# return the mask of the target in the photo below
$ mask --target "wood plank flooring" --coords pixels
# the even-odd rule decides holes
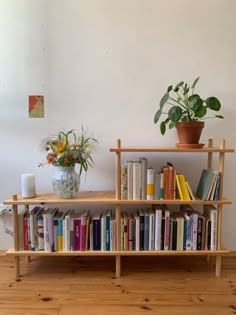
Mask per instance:
[[[75,315],[79,314],[92,315],[116,315],[120,314],[135,315],[143,314],[158,315],[215,315],[236,314],[236,256],[222,257],[223,266],[222,277],[216,279],[214,265],[215,261],[213,257],[207,262],[205,257],[122,257],[122,275],[120,279],[115,279],[115,257],[34,257],[30,262],[26,262],[25,256],[21,258],[21,277],[19,281],[14,280],[14,258],[0,254],[0,315]]]

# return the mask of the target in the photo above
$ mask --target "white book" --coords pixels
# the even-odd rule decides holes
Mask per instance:
[[[161,250],[161,235],[162,219],[162,210],[158,204],[155,209],[155,250]]]
[[[154,198],[154,174],[155,170],[152,168],[148,168],[147,171],[147,198],[145,199],[149,200],[153,200]]]
[[[127,161],[127,198],[128,200],[132,200],[133,198],[133,161]]]
[[[138,215],[136,215],[134,216],[135,220],[135,250],[139,250],[140,248],[140,219]]]
[[[133,200],[140,200],[141,198],[141,163],[139,161],[135,161],[134,163],[133,161]]]
[[[204,216],[208,218],[211,222],[210,242],[210,250],[216,250],[217,248],[217,235],[218,217],[218,212],[215,206],[213,205],[204,205]]]
[[[186,179],[186,183],[191,199],[194,200],[195,200],[195,197],[191,188],[187,180]]]
[[[141,159],[140,157],[141,167],[141,198],[142,200],[146,200],[147,198],[147,168],[148,162],[147,158],[143,157]]]
[[[149,250],[154,250],[155,246],[154,244],[155,242],[155,218],[153,210],[151,209],[149,212]]]

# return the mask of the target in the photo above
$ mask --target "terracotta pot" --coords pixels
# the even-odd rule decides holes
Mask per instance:
[[[186,122],[177,122],[176,125],[177,132],[179,139],[179,143],[182,144],[198,144],[202,131],[203,128],[205,123],[201,121],[190,121]]]

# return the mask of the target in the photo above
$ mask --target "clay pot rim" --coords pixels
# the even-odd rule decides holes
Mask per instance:
[[[200,121],[180,121],[182,122],[177,122],[176,125],[176,127],[180,128],[184,128],[188,127],[191,128],[191,127],[195,128],[197,124],[198,127],[204,127],[205,123],[206,122]]]

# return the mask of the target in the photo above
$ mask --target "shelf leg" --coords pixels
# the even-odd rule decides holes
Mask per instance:
[[[122,256],[118,255],[116,257],[116,278],[120,278],[121,272],[121,257]]]
[[[29,263],[31,261],[31,257],[30,256],[26,256],[26,263]]]
[[[221,258],[222,260],[221,256],[216,256],[216,277],[220,277],[221,275]]]
[[[20,258],[21,257],[17,256],[15,258],[15,279],[18,280],[19,280],[20,276]]]

